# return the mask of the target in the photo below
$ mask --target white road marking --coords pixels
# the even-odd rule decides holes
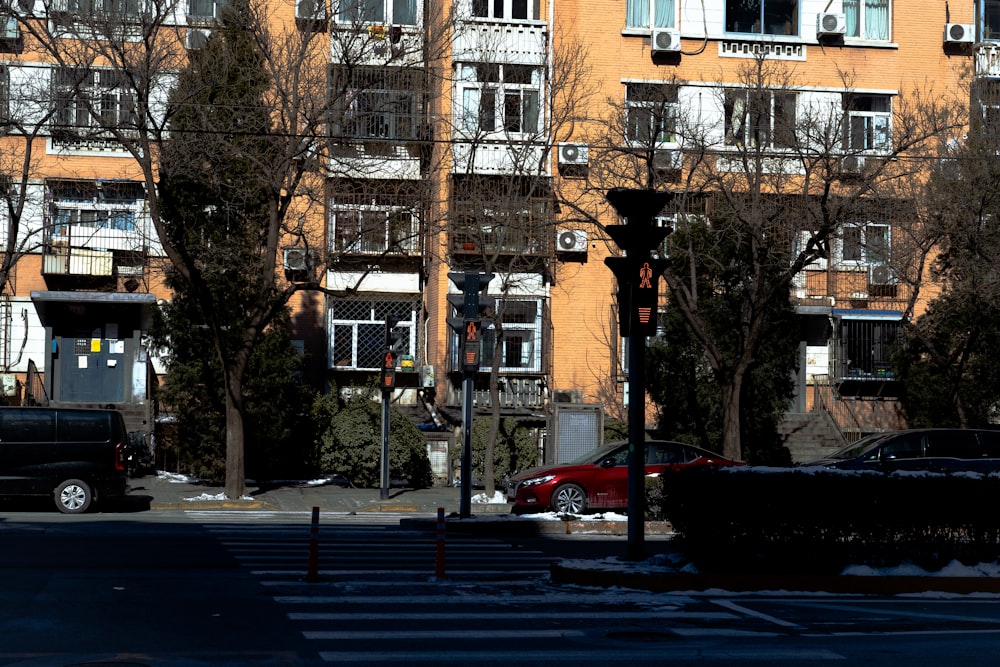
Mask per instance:
[[[750,609],[730,600],[712,599],[712,603],[725,608],[730,609],[739,614],[768,622],[784,627],[800,629],[802,626],[796,623],[788,621]]]

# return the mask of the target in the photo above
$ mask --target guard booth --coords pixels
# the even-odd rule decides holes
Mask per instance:
[[[128,432],[141,432],[150,443],[154,413],[151,391],[155,375],[144,344],[144,334],[151,324],[156,298],[151,294],[56,291],[32,291],[31,297],[40,321],[45,330],[44,387],[49,405],[59,407],[104,408],[117,409],[124,415]]]

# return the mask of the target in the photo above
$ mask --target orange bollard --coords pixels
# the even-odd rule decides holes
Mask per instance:
[[[318,544],[319,524],[319,507],[312,507],[312,514],[309,547],[306,582],[319,582],[318,564],[319,548]]]

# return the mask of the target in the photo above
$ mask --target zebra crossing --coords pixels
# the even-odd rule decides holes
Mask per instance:
[[[739,613],[681,595],[665,595],[640,591],[591,589],[553,584],[548,576],[553,557],[509,540],[469,535],[446,535],[444,577],[436,576],[438,547],[435,532],[406,530],[390,523],[338,521],[336,516],[322,517],[318,533],[318,577],[310,580],[305,576],[311,535],[308,516],[267,515],[235,517],[233,512],[191,513],[253,575],[299,633],[309,653],[320,663],[377,664],[493,665],[508,662],[520,665],[583,664],[627,660],[640,664],[662,664],[666,641],[675,660],[685,658],[676,643],[693,624],[724,636]]]

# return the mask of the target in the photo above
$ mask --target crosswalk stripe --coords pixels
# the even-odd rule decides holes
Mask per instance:
[[[497,651],[452,650],[419,652],[401,651],[367,651],[363,652],[323,651],[319,654],[322,660],[341,664],[387,662],[410,664],[416,663],[501,664],[505,663],[518,664],[527,661],[531,664],[558,663],[596,663],[615,664],[624,661],[647,661],[651,663],[661,664],[668,660],[674,662],[685,660],[726,660],[736,664],[742,661],[757,661],[762,664],[771,662],[786,661],[792,664],[803,664],[812,660],[844,660],[843,655],[828,650],[792,649],[737,649],[721,647],[717,649],[706,648],[688,649],[671,648],[666,658],[662,645],[645,649],[616,648],[612,649]]]

